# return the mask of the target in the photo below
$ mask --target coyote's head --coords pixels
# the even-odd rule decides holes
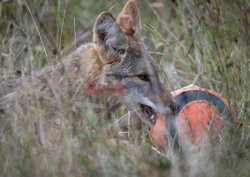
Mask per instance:
[[[116,20],[110,12],[103,12],[97,17],[94,28],[93,40],[100,59],[104,65],[103,70],[103,82],[108,83],[120,83],[125,86],[123,95],[122,96],[124,102],[130,110],[135,110],[144,121],[150,124],[155,124],[155,116],[156,112],[160,112],[166,115],[166,114],[172,117],[174,107],[171,95],[168,90],[161,85],[158,75],[158,69],[153,59],[149,53],[145,45],[141,36],[141,31],[140,18],[137,6],[135,0],[130,0],[126,4]]]

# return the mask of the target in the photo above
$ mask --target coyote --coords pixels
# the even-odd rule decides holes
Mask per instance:
[[[106,85],[111,83],[124,85],[122,94],[102,95],[87,95],[91,102],[98,103],[102,102],[106,106],[101,108],[109,112],[113,111],[123,103],[129,110],[133,111],[145,122],[151,125],[155,123],[156,112],[160,112],[168,117],[167,126],[169,129],[169,136],[173,136],[173,132],[175,132],[174,117],[174,102],[170,93],[160,82],[158,75],[159,69],[148,51],[146,46],[143,41],[141,34],[141,28],[139,11],[135,0],[129,0],[124,7],[116,20],[111,13],[106,11],[101,13],[97,18],[94,25],[93,34],[93,42],[89,44],[83,45],[77,49],[55,66],[49,66],[39,71],[35,72],[32,76],[6,81],[0,83],[0,103],[4,107],[10,107],[12,100],[24,98],[28,94],[39,95],[39,99],[36,98],[35,105],[38,101],[42,101],[39,104],[46,107],[46,98],[51,98],[56,102],[63,102],[66,100],[75,101],[73,98],[79,99],[80,95],[84,95],[87,89],[86,82],[92,82]],[[135,93],[127,90],[136,90],[139,85],[151,87],[156,85],[160,87],[160,92],[156,93],[152,92]],[[128,83],[134,83],[129,85]]]

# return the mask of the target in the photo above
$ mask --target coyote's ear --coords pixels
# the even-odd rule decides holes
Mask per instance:
[[[124,41],[125,36],[116,22],[114,18],[110,12],[102,12],[97,18],[94,26],[93,37],[93,41],[95,44],[96,42],[98,46],[105,49],[106,50],[111,46],[109,45],[114,45],[114,43],[116,43]]]
[[[136,1],[134,0],[129,0],[126,4],[123,9],[119,15],[117,19],[117,22],[120,27],[125,34],[128,35],[132,36],[135,34],[139,35],[140,33],[140,18],[139,11],[137,7]]]

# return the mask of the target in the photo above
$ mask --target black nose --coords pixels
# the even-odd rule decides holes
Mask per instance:
[[[173,97],[173,101],[170,107],[170,108],[174,114],[175,115],[177,115],[177,113],[180,107],[180,105],[176,99],[174,98]]]
[[[168,143],[169,147],[171,147],[175,149],[175,150],[180,149],[178,134],[177,128],[176,125],[176,116],[174,114],[170,115],[171,114],[166,114],[165,117],[165,123],[166,133],[165,131],[166,135],[166,140]]]

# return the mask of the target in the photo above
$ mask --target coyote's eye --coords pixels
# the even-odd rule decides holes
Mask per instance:
[[[125,53],[125,49],[122,48],[112,47],[115,52],[119,55],[123,55]]]
[[[143,74],[139,75],[138,74],[138,78],[143,81],[149,82],[149,77],[147,75]]]
[[[121,56],[122,55],[125,53],[125,49],[119,49],[118,52]]]

